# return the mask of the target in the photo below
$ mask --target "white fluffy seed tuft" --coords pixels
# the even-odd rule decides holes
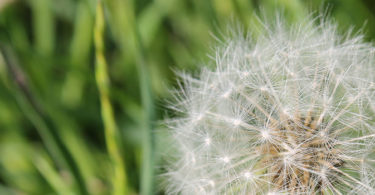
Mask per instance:
[[[363,42],[361,37],[341,36],[337,35],[335,25],[323,21],[318,27],[313,19],[294,26],[286,26],[280,21],[273,25],[264,24],[266,32],[255,40],[238,35],[233,36],[216,49],[216,55],[212,62],[216,68],[212,69],[204,68],[198,78],[187,75],[182,75],[184,85],[176,96],[176,104],[170,106],[181,115],[167,121],[175,142],[176,153],[167,168],[167,194],[321,194],[375,194],[375,101],[374,78],[375,74],[374,49],[371,45]]]

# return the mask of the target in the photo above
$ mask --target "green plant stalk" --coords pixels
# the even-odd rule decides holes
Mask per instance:
[[[141,99],[142,103],[143,111],[142,123],[140,125],[142,129],[142,152],[141,175],[141,188],[140,194],[145,195],[153,194],[154,178],[155,146],[154,141],[155,140],[153,130],[154,126],[153,123],[155,118],[154,99],[151,88],[150,73],[147,64],[147,58],[141,35],[139,31],[138,22],[136,19],[134,11],[134,3],[137,1],[131,0],[107,0],[106,2],[111,11],[110,15],[115,23],[112,25],[117,25],[118,30],[121,48],[125,49],[132,54],[136,61],[136,63],[140,86]],[[124,49],[122,54],[126,56]]]
[[[113,194],[117,195],[121,195],[128,194],[129,192],[127,181],[125,164],[124,160],[122,156],[121,147],[121,142],[118,135],[119,134],[117,126],[115,120],[111,103],[109,97],[109,84],[110,86],[109,78],[107,70],[107,65],[104,54],[104,35],[105,23],[102,2],[99,0],[97,5],[95,26],[94,33],[94,38],[96,54],[96,63],[95,72],[96,80],[100,95],[101,107],[102,113],[102,117],[104,124],[105,132],[105,136],[108,152],[110,156],[111,160],[113,164],[113,176],[112,180],[113,184]]]
[[[30,0],[32,10],[33,18],[33,26],[35,41],[35,46],[38,52],[43,55],[48,56],[53,52],[54,46],[55,37],[54,26],[54,17],[52,9],[52,1],[48,0]]]
[[[155,144],[154,142],[155,138],[153,130],[155,125],[153,123],[155,118],[154,97],[152,92],[150,76],[149,68],[147,65],[147,58],[145,50],[140,33],[138,27],[133,9],[129,9],[134,6],[128,6],[128,20],[130,21],[130,26],[133,30],[135,41],[136,51],[137,69],[139,78],[140,86],[141,98],[143,109],[143,120],[142,127],[143,131],[142,138],[142,151],[143,151],[141,171],[141,195],[149,195],[153,194],[154,180]],[[131,0],[130,3],[134,3]]]
[[[143,148],[143,154],[141,182],[141,193],[145,195],[149,195],[153,193],[154,177],[154,163],[155,159],[154,152],[155,140],[153,130],[154,126],[153,123],[155,116],[155,112],[153,98],[152,90],[150,84],[150,76],[149,71],[146,65],[145,60],[143,49],[140,39],[138,31],[137,30],[136,35],[137,41],[140,48],[140,52],[142,56],[138,61],[137,67],[140,81],[141,95],[142,102],[144,113],[143,111],[144,116],[143,117],[144,121],[143,126],[143,140],[142,144]]]
[[[67,148],[65,144],[62,140],[59,134],[54,130],[53,123],[44,113],[39,103],[35,98],[31,92],[27,82],[24,74],[21,69],[17,65],[13,56],[9,49],[5,50],[4,48],[1,48],[1,53],[3,53],[6,65],[10,75],[13,82],[8,82],[8,78],[3,80],[10,91],[11,91],[20,107],[24,113],[26,117],[30,120],[37,130],[50,155],[59,163],[62,163],[67,166],[68,169],[73,176],[77,184],[78,190],[81,192],[79,193],[85,195],[89,193],[88,192],[83,178],[76,163],[73,158],[70,152]]]
[[[142,45],[138,31],[136,33],[137,42],[139,46],[140,55],[143,57],[139,57],[137,66],[140,82],[142,103],[144,111],[143,114],[144,121],[143,126],[144,131],[143,136],[143,156],[141,182],[141,194],[148,195],[153,193],[154,177],[154,163],[155,159],[154,152],[155,140],[153,130],[154,126],[153,124],[155,116],[155,110],[154,106],[152,90],[150,84],[150,74],[145,62],[145,53],[143,49]]]
[[[51,162],[50,163],[47,157],[46,157],[42,154],[36,153],[35,156],[34,163],[36,167],[40,173],[54,190],[58,195],[73,194],[70,190],[68,186],[62,179],[58,173],[58,172],[53,166]]]

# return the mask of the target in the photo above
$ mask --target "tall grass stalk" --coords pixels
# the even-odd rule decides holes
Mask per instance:
[[[137,19],[135,13],[135,1],[131,0],[122,1],[120,0],[106,0],[107,4],[111,11],[109,14],[111,16],[118,33],[120,45],[123,50],[123,56],[128,55],[125,52],[131,53],[135,59],[140,87],[143,114],[140,126],[142,129],[142,149],[141,182],[141,189],[140,193],[143,195],[148,195],[153,193],[154,179],[154,174],[155,150],[154,152],[155,144],[155,140],[153,131],[155,118],[155,113],[153,92],[151,88],[150,73],[147,61],[148,57],[147,56],[139,28]]]
[[[102,115],[102,119],[104,123],[105,132],[105,136],[108,152],[110,156],[113,166],[113,176],[112,180],[113,186],[113,194],[118,195],[128,194],[129,190],[127,184],[127,180],[125,164],[124,160],[122,156],[121,147],[121,139],[118,139],[119,132],[115,120],[111,103],[109,97],[109,91],[110,83],[107,69],[107,65],[104,53],[105,48],[104,41],[105,19],[104,20],[103,6],[101,1],[98,1],[96,12],[96,17],[94,33],[94,38],[96,53],[96,63],[95,72],[96,80],[100,95],[101,107]]]
[[[32,10],[33,18],[33,27],[35,38],[35,42],[36,50],[41,54],[46,56],[50,56],[53,52],[54,48],[55,35],[54,28],[54,15],[52,7],[52,1],[46,0],[33,0],[35,1],[30,1]]]
[[[154,153],[155,139],[153,130],[154,126],[153,124],[155,117],[155,111],[152,90],[150,84],[150,76],[148,68],[145,59],[146,59],[144,50],[139,34],[138,30],[136,28],[136,35],[137,43],[139,47],[140,57],[138,57],[138,62],[137,67],[141,86],[141,92],[144,118],[143,129],[143,144],[142,142],[143,150],[142,175],[141,176],[141,193],[145,195],[151,194],[153,193],[154,177],[154,172],[153,168],[155,159]]]
[[[153,131],[154,129],[155,112],[154,101],[154,96],[152,91],[150,73],[149,68],[147,64],[147,57],[138,26],[136,22],[136,18],[133,9],[128,9],[129,16],[128,14],[130,25],[133,30],[135,40],[136,52],[136,56],[137,68],[140,86],[141,97],[143,109],[143,122],[141,126],[143,130],[142,139],[142,149],[143,151],[141,177],[141,194],[146,195],[153,194],[154,180],[154,173],[155,151],[155,136]]]

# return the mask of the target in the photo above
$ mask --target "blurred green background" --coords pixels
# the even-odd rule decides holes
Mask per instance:
[[[255,15],[261,13],[271,16],[277,11],[282,12],[290,23],[325,10],[339,25],[339,29],[344,33],[353,28],[354,32],[361,31],[367,41],[373,41],[375,37],[375,1],[369,0],[167,0],[53,0],[0,0],[0,194],[163,194],[159,174],[163,172],[164,161],[161,155],[168,147],[161,121],[166,115],[172,115],[165,106],[169,95],[168,91],[177,85],[175,71],[195,72],[208,59],[216,38],[226,33],[228,24],[235,23],[251,30],[258,26]]]

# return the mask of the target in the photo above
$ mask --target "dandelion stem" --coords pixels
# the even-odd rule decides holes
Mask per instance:
[[[127,181],[125,163],[121,151],[121,139],[118,139],[119,132],[116,124],[114,115],[111,103],[109,97],[109,91],[110,83],[108,74],[107,69],[107,65],[104,53],[105,46],[104,45],[104,36],[105,22],[103,10],[102,2],[99,0],[97,4],[96,13],[96,17],[94,33],[94,38],[96,53],[96,63],[95,72],[96,80],[100,96],[102,116],[102,119],[104,123],[106,144],[107,144],[107,149],[111,159],[113,167],[113,176],[112,180],[113,184],[113,194],[118,195],[128,194],[129,190],[127,185]]]

